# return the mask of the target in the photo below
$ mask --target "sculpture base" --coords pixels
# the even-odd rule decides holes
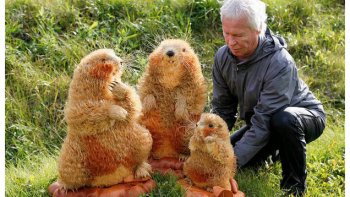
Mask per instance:
[[[140,179],[136,180],[132,178],[128,177],[124,181],[124,182],[119,184],[108,187],[88,187],[82,188],[75,190],[68,190],[60,189],[60,186],[58,182],[51,184],[48,189],[51,196],[56,197],[80,197],[84,196],[103,197],[137,197],[143,194],[148,193],[156,187],[156,182],[150,178],[144,179]]]
[[[186,193],[186,197],[245,197],[245,194],[242,192],[238,190],[238,186],[235,180],[234,179],[230,180],[231,186],[231,190],[228,190],[218,186],[214,186],[213,188],[213,192],[210,192],[206,190],[189,184],[186,179],[177,180],[179,181],[177,182],[185,189]]]
[[[183,169],[183,164],[184,162],[179,160],[178,158],[168,157],[164,157],[166,158],[156,159],[149,159],[149,163],[152,167],[153,172],[158,172],[164,175],[165,174],[171,174],[175,176],[180,179],[183,178],[184,178]]]

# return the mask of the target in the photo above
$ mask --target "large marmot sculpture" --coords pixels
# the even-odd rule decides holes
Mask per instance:
[[[147,162],[152,145],[152,140],[150,132],[138,123],[142,105],[138,96],[133,88],[123,83],[120,78],[122,73],[121,59],[116,56],[113,50],[109,49],[100,49],[91,53],[82,59],[79,65],[75,68],[73,78],[70,84],[68,98],[65,108],[65,120],[68,126],[67,136],[64,141],[59,157],[58,167],[59,173],[58,182],[63,189],[76,189],[85,186],[98,187],[115,185],[122,182],[124,178],[132,176],[139,178],[149,176],[151,171],[151,167]]]
[[[197,56],[189,44],[185,41],[177,39],[169,39],[161,42],[159,46],[149,55],[149,62],[143,75],[140,79],[138,85],[138,89],[143,107],[143,115],[141,119],[142,124],[151,132],[153,140],[151,155],[153,159],[159,159],[167,157],[184,158],[189,155],[188,142],[193,133],[193,125],[198,121],[206,102],[206,97],[207,87],[202,73],[200,64]]]

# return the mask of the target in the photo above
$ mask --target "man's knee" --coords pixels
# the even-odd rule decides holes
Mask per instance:
[[[280,111],[274,114],[271,119],[270,122],[271,129],[276,132],[285,132],[291,129],[295,123],[296,120],[295,113],[293,113],[290,109],[289,111],[287,107],[286,109]]]

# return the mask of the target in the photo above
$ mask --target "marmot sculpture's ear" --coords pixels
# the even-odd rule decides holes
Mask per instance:
[[[91,72],[89,72],[91,76],[95,78],[102,79],[107,78],[110,74],[111,73],[113,72],[113,65],[111,64],[105,63],[101,63],[96,65],[89,71]]]

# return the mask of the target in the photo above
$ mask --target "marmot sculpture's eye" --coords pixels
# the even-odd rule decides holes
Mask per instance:
[[[196,127],[198,127],[198,123],[196,123]]]
[[[181,50],[184,52],[187,50],[184,48]]]
[[[213,128],[214,126],[214,125],[210,123],[208,126],[209,128]]]
[[[104,58],[100,60],[103,62],[105,62],[107,60]]]

